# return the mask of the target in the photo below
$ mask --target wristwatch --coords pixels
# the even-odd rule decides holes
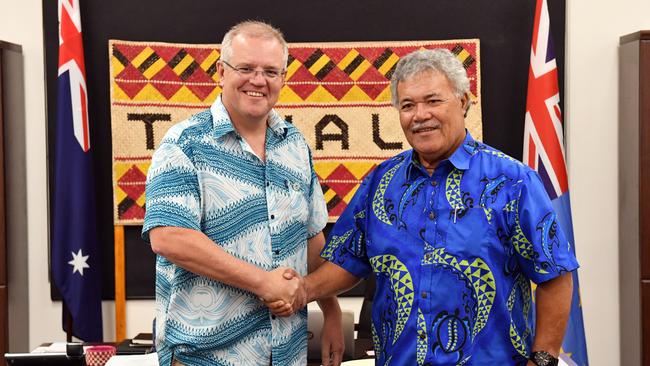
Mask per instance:
[[[556,358],[549,353],[545,351],[537,351],[532,353],[529,359],[531,361],[538,366],[557,366],[559,361],[558,358]]]

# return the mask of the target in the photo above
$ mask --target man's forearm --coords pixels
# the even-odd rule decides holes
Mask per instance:
[[[325,238],[323,233],[321,232],[308,240],[308,272],[311,273],[315,271],[326,262],[325,259],[320,256],[320,254],[324,247],[325,243]],[[329,314],[340,316],[340,309],[336,295],[323,298],[318,298],[318,304],[326,317]]]
[[[317,270],[305,277],[305,287],[307,294],[307,302],[334,296],[351,288],[361,280],[342,268],[330,262],[324,262]]]
[[[323,323],[321,335],[321,356],[323,365],[340,365],[345,347],[345,338],[343,333],[342,316],[338,301],[336,297],[328,297],[317,301],[323,313]]]
[[[323,298],[316,301],[323,313],[324,317],[333,316],[340,316],[340,306],[336,296],[332,296],[330,297]]]
[[[536,331],[532,351],[545,351],[555,356],[558,356],[564,335],[568,318],[569,316],[573,290],[572,273],[566,273],[556,278],[544,283],[538,285],[536,291]]]
[[[273,281],[270,281],[269,273],[252,264],[237,258],[228,253],[201,232],[189,229],[173,227],[158,227],[149,232],[153,251],[163,256],[175,264],[189,271],[253,293],[258,296],[264,298],[272,296]],[[282,280],[281,273],[277,279]],[[283,283],[277,281],[279,285]]]
[[[320,253],[324,247],[325,243],[324,236],[322,232],[308,240],[308,264],[309,274],[305,279],[305,287],[308,296],[307,303],[318,299],[320,307],[320,299],[334,297],[341,292],[350,288],[360,281],[360,280],[338,266],[331,263],[320,257]],[[322,311],[326,310],[321,307]]]

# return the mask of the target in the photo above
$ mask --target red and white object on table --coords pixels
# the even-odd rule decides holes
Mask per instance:
[[[109,345],[100,345],[88,347],[85,351],[85,358],[87,366],[104,366],[108,361],[112,357],[116,354],[116,347]]]

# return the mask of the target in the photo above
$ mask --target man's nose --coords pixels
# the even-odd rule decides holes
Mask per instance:
[[[263,74],[263,70],[254,70],[253,74],[250,77],[249,81],[251,84],[258,85],[263,85],[267,82]]]
[[[414,118],[419,121],[421,120],[425,120],[430,118],[430,112],[427,107],[425,103],[416,103],[415,107],[415,111]]]

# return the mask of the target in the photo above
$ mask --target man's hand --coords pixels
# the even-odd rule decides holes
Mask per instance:
[[[283,317],[288,317],[294,313],[291,304],[281,300],[271,302],[265,301],[265,305],[268,307],[272,314]]]
[[[558,358],[569,315],[572,298],[573,286],[572,273],[569,272],[537,285],[535,307],[536,305],[536,326],[535,335],[531,351],[545,351]]]
[[[285,268],[282,272],[282,278],[286,281],[298,281],[300,288],[296,290],[295,296],[290,300],[283,298],[278,298],[264,299],[265,304],[274,315],[286,317],[291,315],[303,308],[306,304],[307,295],[305,291],[304,280],[296,271],[290,268]],[[280,270],[280,267],[272,272]]]
[[[340,311],[331,311],[327,313],[324,313],[324,321],[321,336],[321,349],[322,365],[325,366],[331,365],[338,366],[342,363],[342,358],[345,347],[344,342],[344,336],[342,326],[341,312]]]
[[[280,300],[292,305],[305,302],[304,280],[292,269],[284,267],[279,267],[267,273],[267,277],[262,288],[260,290],[257,295],[265,302],[272,302]],[[292,273],[291,279],[287,280],[283,275],[286,271]]]
[[[288,269],[283,272],[282,276],[285,280],[294,281],[297,277],[300,281],[301,288],[296,296],[292,304],[292,310],[294,313],[305,307],[307,304],[307,295],[304,277],[300,277],[300,276],[294,269]]]

